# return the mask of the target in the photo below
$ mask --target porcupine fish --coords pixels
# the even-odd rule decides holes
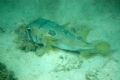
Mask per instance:
[[[56,23],[52,21],[44,19],[45,18],[40,18],[36,20],[27,25],[27,26],[31,31],[29,32],[29,36],[30,35],[33,42],[36,43],[42,42],[45,46],[49,45],[49,42],[51,46],[61,49],[69,51],[78,51],[86,49],[90,49],[92,47],[87,46],[90,44],[85,41],[79,36],[75,34],[69,30],[68,30],[63,26]]]

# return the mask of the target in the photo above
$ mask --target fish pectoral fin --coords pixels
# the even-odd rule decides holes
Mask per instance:
[[[82,30],[80,30],[79,34],[82,38],[85,42],[86,41],[88,36],[91,31],[91,29],[87,27],[83,28]]]

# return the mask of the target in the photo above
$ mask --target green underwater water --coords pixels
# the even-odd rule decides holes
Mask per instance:
[[[0,0],[0,80],[119,80],[120,78],[119,74],[120,74],[120,43],[120,1],[118,0]]]

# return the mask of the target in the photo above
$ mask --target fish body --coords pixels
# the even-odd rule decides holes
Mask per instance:
[[[50,45],[53,46],[57,48],[67,50],[74,51],[78,51],[83,49],[87,49],[91,47],[89,47],[87,42],[83,41],[81,37],[66,29],[65,28],[65,27],[56,23],[52,21],[41,18],[38,19],[34,21],[29,24],[28,25],[29,29],[31,29],[31,32],[34,32],[32,33],[31,34],[32,38],[35,38],[36,35],[36,39],[34,39],[32,40],[36,43],[39,43],[40,39],[42,39],[42,37],[46,37],[48,38],[49,36],[49,39],[53,40],[52,44]],[[45,38],[42,40],[40,41],[46,44],[47,47],[48,42],[47,44],[43,41],[45,41]]]

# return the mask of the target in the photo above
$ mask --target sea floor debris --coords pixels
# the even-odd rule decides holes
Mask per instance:
[[[2,63],[0,61],[0,80],[17,80],[17,78],[15,78],[15,76],[13,72],[8,70],[7,70],[6,66]]]
[[[83,60],[76,56],[66,55],[62,55],[58,58],[60,58],[59,62],[57,62],[57,65],[55,69],[54,70],[55,72],[59,72],[63,71],[66,72],[71,71],[76,69],[80,69],[82,64],[83,64]]]

